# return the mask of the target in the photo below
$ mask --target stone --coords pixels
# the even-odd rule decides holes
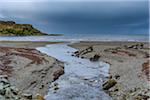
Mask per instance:
[[[27,99],[32,99],[32,94],[27,93],[23,93],[22,96]]]
[[[1,95],[5,95],[6,90],[4,89],[3,85],[0,85],[0,93]]]
[[[53,75],[55,81],[56,80],[60,77],[58,76],[61,76],[63,73],[64,75],[64,69],[60,69],[56,71],[55,71]]]
[[[58,90],[59,88],[60,87],[56,86],[55,85],[54,90]]]
[[[119,79],[120,77],[119,73],[118,75],[117,73],[114,77],[116,78],[114,79]]]
[[[43,96],[39,94],[36,95],[37,99],[38,100],[45,100]]]
[[[8,76],[6,75],[0,75],[0,79],[3,78],[8,79]]]
[[[107,81],[102,85],[104,90],[108,90],[117,84],[117,81],[113,79],[110,79]]]
[[[6,90],[5,94],[6,98],[11,98],[12,97],[12,93],[10,88],[6,88],[5,90]]]
[[[11,86],[10,88],[13,94],[17,95],[19,93],[19,89],[15,88],[17,87]]]
[[[97,55],[95,55],[89,59],[91,60],[89,61],[98,61],[100,57],[100,56],[96,54]]]
[[[146,95],[138,94],[135,98],[135,100],[149,100],[150,98],[150,97]]]
[[[3,84],[8,84],[9,83],[7,79],[3,78],[1,78],[0,81],[1,82],[5,83]]]

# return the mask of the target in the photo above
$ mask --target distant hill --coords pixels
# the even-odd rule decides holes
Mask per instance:
[[[37,29],[32,26],[33,25],[27,24],[18,24],[13,21],[0,21],[0,36],[39,36],[46,35],[55,36],[59,36],[59,34],[49,34],[43,33]]]

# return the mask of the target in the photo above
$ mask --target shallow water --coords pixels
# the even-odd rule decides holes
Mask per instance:
[[[89,60],[85,59],[83,59],[71,56],[72,52],[76,51],[76,49],[70,47],[65,44],[56,44],[52,45],[48,45],[45,47],[40,47],[36,49],[40,51],[43,53],[45,53],[50,56],[54,57],[59,60],[65,62],[65,74],[63,75],[57,80],[53,83],[51,85],[49,89],[48,95],[45,96],[45,99],[48,100],[110,100],[111,98],[102,90],[101,85],[103,80],[107,75],[108,77],[109,64],[102,62],[90,62]],[[59,88],[58,90],[54,90],[52,87],[54,83],[57,83]]]

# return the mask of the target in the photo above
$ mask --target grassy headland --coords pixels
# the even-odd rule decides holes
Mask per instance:
[[[18,24],[13,21],[0,21],[0,36],[40,36],[44,35],[53,36],[59,36],[62,34],[47,34],[40,31],[32,26],[33,25],[27,24]]]

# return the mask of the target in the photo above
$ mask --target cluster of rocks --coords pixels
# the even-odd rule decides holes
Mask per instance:
[[[120,75],[119,76],[118,74],[114,76],[110,76],[107,81],[104,82],[102,86],[104,91],[109,94],[112,98],[112,99],[119,100],[148,100],[150,99],[149,92],[150,94],[150,90],[148,89],[143,89],[139,87],[133,88],[129,89],[131,90],[125,91],[123,92],[125,93],[123,93],[119,91],[123,89],[123,88],[118,81],[120,79]]]
[[[127,45],[123,46],[127,49],[143,49],[144,48],[144,44],[142,43],[138,44],[136,44],[129,46],[125,46]]]
[[[27,93],[23,93],[18,89],[14,86],[11,85],[8,79],[8,76],[6,75],[0,75],[0,100],[44,100],[43,96],[42,96],[39,94],[38,94],[35,96],[34,96],[31,94]]]
[[[22,97],[18,96],[19,92],[19,90],[13,86],[12,87],[10,83],[9,83],[7,75],[0,75],[0,100],[20,100],[20,98]]]
[[[91,46],[83,50],[79,51],[75,51],[72,55],[72,56],[84,58],[83,54],[84,55],[88,53],[93,52],[93,47]],[[91,61],[98,61],[100,57],[100,55],[98,54],[96,54],[88,59]]]
[[[90,58],[90,61],[98,61],[100,57],[100,55],[96,54],[94,56]]]
[[[130,52],[119,47],[115,47],[117,48],[111,48],[103,50],[106,52],[110,52],[114,54],[125,55],[135,57],[137,55],[135,54]]]
[[[81,57],[82,59],[82,55],[84,55],[88,53],[93,52],[93,47],[91,46],[83,50],[79,51],[76,51],[71,55],[77,57]]]

